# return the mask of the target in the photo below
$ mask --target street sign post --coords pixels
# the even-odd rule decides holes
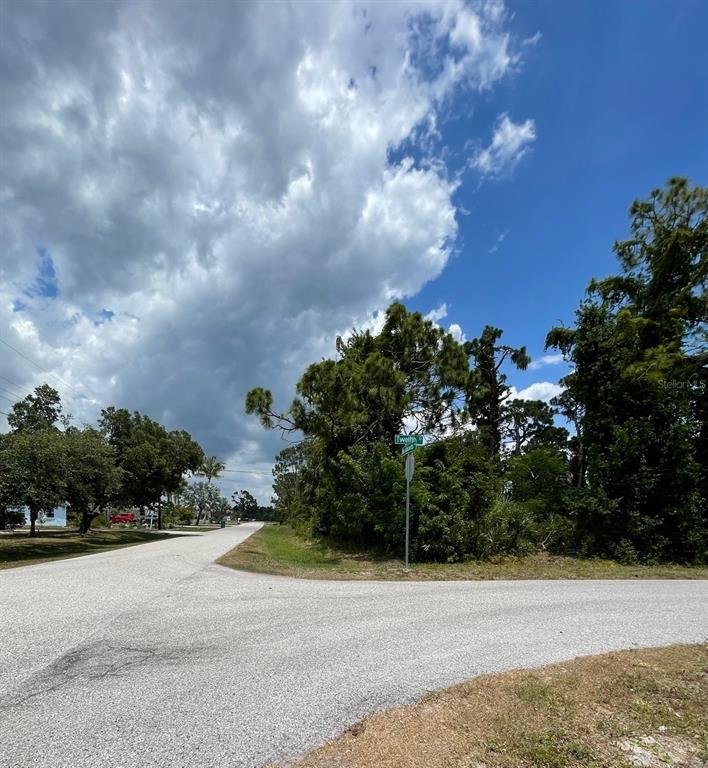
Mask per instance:
[[[410,508],[410,483],[412,479],[414,470],[414,457],[413,453],[417,447],[423,445],[425,438],[421,435],[406,435],[400,434],[395,437],[395,444],[403,446],[402,453],[406,458],[405,468],[406,484],[406,519],[405,542],[405,568],[408,569],[409,565],[409,530]]]
[[[406,526],[405,549],[405,568],[408,569],[409,565],[409,530],[410,508],[410,483],[412,479],[414,471],[414,456],[412,451],[415,447],[414,443],[406,457],[405,471],[406,479]]]
[[[400,445],[408,445],[412,444],[419,445],[423,445],[424,441],[424,437],[421,435],[406,435],[398,434],[395,439],[395,444]]]

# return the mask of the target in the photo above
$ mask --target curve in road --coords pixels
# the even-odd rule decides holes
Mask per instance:
[[[256,524],[246,525],[79,558],[0,572],[0,766],[13,768],[184,767],[195,768],[254,768],[301,752],[333,736],[372,711],[409,702],[425,693],[483,673],[524,666],[538,666],[576,656],[624,648],[705,641],[708,635],[708,581],[327,582],[308,581],[236,572],[212,562],[259,528]]]

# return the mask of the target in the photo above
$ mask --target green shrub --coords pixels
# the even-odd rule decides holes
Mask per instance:
[[[10,508],[0,508],[0,530],[10,529],[24,525],[24,513],[20,511]]]
[[[478,519],[474,527],[474,555],[483,559],[503,554],[525,554],[533,550],[533,515],[524,505],[499,495],[488,509]]]

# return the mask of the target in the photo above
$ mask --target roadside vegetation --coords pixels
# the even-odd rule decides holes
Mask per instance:
[[[410,544],[412,562],[461,563],[465,561],[546,555],[612,559],[625,564],[708,563],[708,303],[705,296],[708,262],[708,189],[692,186],[678,177],[630,208],[630,237],[614,244],[620,274],[592,281],[576,312],[574,326],[549,329],[545,347],[569,364],[570,372],[560,380],[560,393],[548,402],[518,399],[507,382],[508,373],[532,364],[525,347],[506,343],[501,329],[486,325],[477,337],[465,342],[398,302],[388,307],[380,331],[356,330],[336,341],[336,357],[309,365],[298,382],[296,399],[284,410],[276,409],[271,391],[258,387],[247,394],[246,411],[257,416],[265,428],[278,430],[296,441],[280,453],[275,468],[276,511],[293,529],[316,540],[368,552],[384,551],[393,559],[404,554],[404,462],[394,441],[398,433],[426,435],[426,445],[415,452],[415,472],[411,486]]]
[[[360,551],[300,535],[287,526],[266,525],[216,562],[235,569],[307,579],[410,580],[557,579],[708,579],[708,567],[666,564],[648,565],[626,565],[613,560],[594,558],[580,558],[540,553],[518,556],[502,556],[484,560],[474,560],[452,563],[413,563],[407,571],[402,561],[387,555],[376,555],[369,551]]]
[[[93,531],[91,535],[83,535],[76,531],[54,530],[43,530],[35,537],[30,537],[29,531],[16,531],[11,534],[0,534],[0,570],[9,568],[74,557],[161,540],[170,535],[164,532],[134,529]]]
[[[350,728],[343,736],[280,768],[446,768],[659,768],[702,768],[708,763],[708,645],[627,651],[577,659],[536,670],[523,670],[484,676],[440,692],[428,694],[414,705],[373,715]]]
[[[224,469],[224,464],[213,457],[206,456],[198,443],[184,430],[169,430],[144,414],[111,407],[102,409],[97,426],[74,426],[65,412],[58,392],[45,383],[13,405],[8,415],[9,433],[0,435],[0,531],[22,527],[28,512],[31,538],[57,507],[67,507],[67,522],[87,535],[96,526],[108,526],[116,513],[130,512],[121,516],[122,522],[135,521],[135,525],[154,525],[159,529],[221,522],[233,517],[256,517],[261,509],[252,495],[246,490],[235,492],[230,503],[212,482]],[[205,479],[188,483],[186,477],[200,476]]]

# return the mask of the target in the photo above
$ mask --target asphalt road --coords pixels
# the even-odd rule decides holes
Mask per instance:
[[[240,573],[213,564],[213,560],[258,528],[249,524],[192,537],[157,542],[102,554],[0,572],[0,766],[18,768],[212,768],[255,768],[322,743],[371,711],[408,702],[426,692],[487,672],[522,666],[537,666],[575,656],[625,648],[704,641],[708,638],[708,581],[581,581],[405,583],[301,581]]]

